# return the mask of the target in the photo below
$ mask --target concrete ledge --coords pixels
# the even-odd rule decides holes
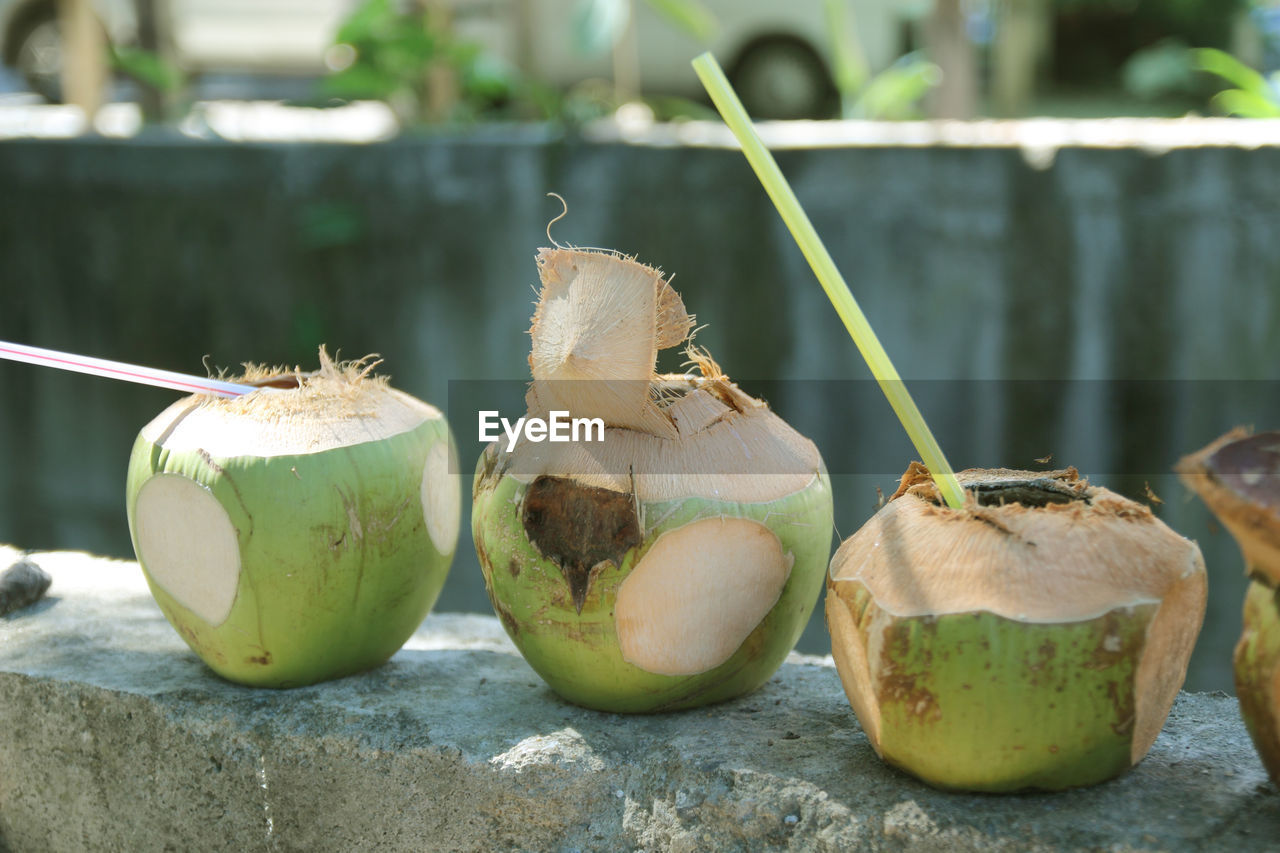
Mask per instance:
[[[0,849],[26,850],[759,850],[949,850],[1274,850],[1280,835],[1280,793],[1268,782],[1241,724],[1235,701],[1222,695],[1184,694],[1147,760],[1123,778],[1095,788],[1055,795],[1001,797],[942,794],[888,768],[875,757],[848,707],[829,659],[795,656],[765,688],[743,699],[692,713],[634,717],[589,712],[560,702],[520,659],[492,617],[434,614],[392,662],[373,672],[321,686],[281,692],[241,688],[216,678],[185,648],[154,606],[136,564],[67,553],[37,555],[54,580],[48,599],[0,622]],[[0,546],[0,564],[9,565],[18,552]]]

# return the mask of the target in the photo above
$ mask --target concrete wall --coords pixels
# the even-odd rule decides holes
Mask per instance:
[[[249,361],[312,364],[320,342],[349,356],[380,352],[397,386],[451,410],[467,468],[476,456],[474,401],[515,388],[525,376],[535,253],[558,206],[545,192],[561,193],[570,209],[553,233],[562,242],[616,248],[667,270],[706,329],[697,337],[728,371],[819,444],[835,477],[838,530],[847,537],[871,514],[877,485],[889,490],[913,453],[742,156],[726,146],[564,139],[536,128],[372,145],[237,145],[167,139],[0,142],[0,338],[192,372]],[[1238,423],[1280,427],[1280,146],[1180,145],[1157,155],[1135,147],[1069,146],[1035,165],[1014,145],[833,145],[784,149],[778,158],[956,466],[1031,466],[1046,453],[1136,497],[1149,484],[1166,502],[1158,511],[1176,529],[1202,542],[1212,575],[1211,611],[1187,687],[1230,689],[1229,651],[1239,631],[1240,559],[1231,541],[1167,473],[1177,458]],[[126,460],[135,432],[173,398],[170,393],[0,362],[0,541],[31,548],[82,548],[105,554],[130,555],[122,495]],[[487,611],[474,551],[461,547],[439,608]],[[802,642],[808,652],[826,649],[819,617]]]
[[[552,693],[520,657],[493,616],[432,614],[388,664],[332,682],[286,690],[254,689],[226,682],[207,669],[161,617],[135,564],[55,552],[38,558],[53,578],[49,599],[0,621],[0,850],[25,851],[477,851],[714,851],[718,853],[890,851],[917,853],[1073,853],[1107,851],[1274,853],[1280,832],[1280,791],[1268,779],[1230,696],[1181,693],[1155,745],[1139,765],[1111,782],[1052,794],[977,795],[936,790],[880,761],[857,722],[830,659],[795,655],[757,692],[715,706],[666,714],[620,715],[575,708]],[[17,555],[0,544],[0,567]]]

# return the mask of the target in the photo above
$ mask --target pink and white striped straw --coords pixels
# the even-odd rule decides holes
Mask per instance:
[[[256,387],[151,368],[8,342],[0,340],[0,358],[119,380],[160,387],[184,392],[227,397],[235,397],[257,390]]]

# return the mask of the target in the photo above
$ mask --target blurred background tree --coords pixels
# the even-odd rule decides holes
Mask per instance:
[[[188,79],[187,74],[174,62],[169,0],[133,0],[137,19],[137,45],[112,45],[110,56],[111,68],[136,84],[143,120],[150,123],[170,122],[179,119],[187,107],[182,98]]]
[[[390,0],[365,0],[342,24],[335,37],[338,46],[345,49],[338,64],[345,65],[322,81],[323,94],[344,99],[371,99],[387,101],[405,123],[437,122],[477,117],[511,97],[518,85],[515,72],[484,52],[478,45],[455,37],[450,9],[442,0],[414,0],[408,4]]]
[[[992,46],[991,67],[991,92],[992,112],[1002,116],[1018,115],[1026,109],[1034,92],[1037,79],[1041,78],[1053,33],[1054,11],[1053,0],[999,0],[995,20],[996,37]]]
[[[56,23],[57,31],[68,47],[60,56],[55,68],[60,72],[60,94],[67,102],[80,106],[91,118],[103,103],[107,86],[106,37],[99,23],[90,0],[58,0]]]
[[[964,0],[933,0],[933,8],[923,25],[923,40],[926,53],[942,70],[941,80],[929,97],[929,114],[931,118],[968,119],[976,117],[980,90],[978,56],[970,31],[970,10]]]

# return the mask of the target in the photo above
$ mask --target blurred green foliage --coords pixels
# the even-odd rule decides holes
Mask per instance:
[[[1169,38],[1134,53],[1125,63],[1121,70],[1122,81],[1126,91],[1144,100],[1152,100],[1174,94],[1188,93],[1197,88],[1197,77],[1193,61],[1187,45],[1181,39]]]
[[[564,92],[524,75],[479,45],[456,37],[448,26],[434,26],[424,0],[365,0],[340,27],[335,42],[350,49],[352,62],[322,80],[321,95],[342,100],[374,99],[388,102],[406,124],[504,119],[551,120],[573,125],[610,115],[620,106],[613,88],[604,81],[591,80]],[[582,0],[571,23],[579,48],[589,52],[612,49],[625,30],[630,0]],[[675,25],[699,38],[712,36],[718,23],[698,0],[644,0]],[[657,120],[715,116],[709,109],[679,97],[657,96],[643,99]],[[446,116],[432,115],[431,71],[442,66],[452,74],[456,94]]]
[[[920,103],[930,90],[941,82],[942,70],[919,53],[912,53],[899,58],[891,66],[872,77],[859,92],[852,105],[846,112],[845,117],[888,120],[904,120],[922,117]]]
[[[521,94],[537,107],[538,97],[522,90],[522,82],[513,70],[475,44],[455,38],[447,26],[433,26],[430,9],[423,3],[401,3],[394,0],[365,0],[343,23],[336,36],[337,44],[349,46],[355,55],[349,65],[324,79],[321,93],[335,98],[385,100],[405,119],[419,122],[431,113],[432,69],[444,69],[452,74],[456,97],[449,106],[449,120],[474,118],[497,111]]]
[[[824,9],[831,37],[835,82],[840,95],[842,117],[848,119],[869,119],[902,120],[920,117],[919,102],[942,78],[942,71],[920,53],[907,54],[879,73],[872,75],[850,19],[851,13],[846,0],[824,0]]]
[[[1211,100],[1211,105],[1223,114],[1251,118],[1280,118],[1280,71],[1264,75],[1226,52],[1212,48],[1198,48],[1191,52],[1196,67],[1226,81],[1233,86],[1217,93]]]
[[[134,47],[112,45],[110,60],[113,70],[144,86],[150,87],[164,94],[173,94],[179,91],[186,85],[187,77],[183,70],[174,63],[165,59],[155,52]]]

